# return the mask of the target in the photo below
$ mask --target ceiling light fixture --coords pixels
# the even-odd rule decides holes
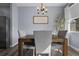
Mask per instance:
[[[41,3],[40,7],[37,7],[37,14],[43,14],[47,13],[47,10],[46,5],[45,7],[43,3]]]

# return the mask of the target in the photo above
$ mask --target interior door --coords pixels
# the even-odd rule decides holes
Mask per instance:
[[[6,17],[2,16],[0,16],[0,48],[6,48]]]

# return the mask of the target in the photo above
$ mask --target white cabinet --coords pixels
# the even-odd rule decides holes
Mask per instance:
[[[79,18],[79,3],[76,3],[70,7],[70,12],[72,20],[73,19]]]
[[[70,37],[69,42],[71,47],[77,51],[79,51],[79,32],[73,32],[69,33],[70,35]]]

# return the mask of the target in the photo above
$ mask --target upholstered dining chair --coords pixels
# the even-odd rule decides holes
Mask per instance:
[[[24,42],[23,49],[32,49],[33,51],[33,57],[35,54],[35,45],[33,43],[35,42],[26,42],[25,44]],[[23,32],[18,30],[19,39],[20,37],[24,37],[26,34]]]
[[[43,56],[48,56],[49,55],[50,57],[51,53],[51,48],[52,36],[52,31],[34,31],[34,36],[35,42],[36,52],[36,56],[40,56],[38,55]]]
[[[58,32],[58,38],[63,39],[65,39],[66,38],[67,30],[62,30]]]
[[[60,43],[61,42],[52,43],[52,48],[53,50],[58,52],[63,53],[62,49],[63,51],[63,46],[64,40],[66,37],[67,30],[62,30],[64,31],[60,31],[59,30],[58,35],[55,39],[52,40],[54,40],[58,39],[57,40],[62,42]]]

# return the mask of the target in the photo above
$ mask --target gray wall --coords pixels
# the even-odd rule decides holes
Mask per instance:
[[[18,9],[19,23],[18,22],[19,26],[19,30],[20,30],[26,33],[27,34],[33,34],[33,31],[36,30],[52,30],[54,33],[56,29],[55,26],[55,24],[54,19],[55,21],[57,16],[58,17],[60,15],[65,15],[63,14],[64,12],[64,8],[60,7],[48,7],[48,11],[46,15],[46,16],[50,17],[48,19],[49,23],[47,24],[33,24],[33,16],[37,16],[37,14],[36,7],[19,7]]]
[[[10,23],[11,27],[11,47],[15,46],[18,42],[18,31],[17,33],[18,29],[18,12],[17,8],[18,8],[14,2],[11,6],[11,10],[10,8],[11,12],[10,15],[11,13],[10,17],[11,15],[11,25]]]
[[[74,19],[79,18],[79,3],[74,3],[76,4],[73,4],[70,8],[71,19]]]

